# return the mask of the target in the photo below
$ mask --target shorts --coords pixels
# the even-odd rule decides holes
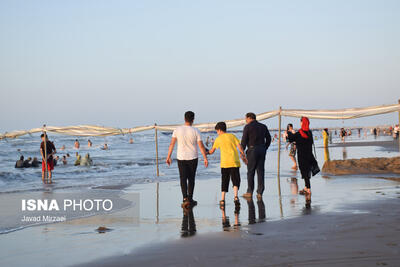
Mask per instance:
[[[289,156],[294,157],[296,156],[296,145],[293,143],[291,143],[290,146]]]
[[[47,168],[50,172],[51,171],[54,169],[54,163],[53,159],[49,159],[47,162]],[[42,162],[42,171],[45,171],[45,163],[43,159]]]
[[[240,185],[240,178],[239,167],[234,167],[230,168],[221,168],[221,191],[224,192],[228,192],[230,178],[232,181],[233,186],[237,186],[239,189]]]

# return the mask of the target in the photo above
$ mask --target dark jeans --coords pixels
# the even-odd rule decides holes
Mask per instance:
[[[247,174],[248,186],[247,193],[253,193],[254,189],[254,180],[255,172],[257,171],[258,184],[257,191],[258,194],[263,194],[264,190],[264,179],[265,171],[264,167],[265,163],[266,150],[265,145],[261,145],[253,147],[252,147],[247,150],[247,155],[248,163],[247,167],[248,171]]]
[[[192,160],[178,160],[178,165],[180,177],[181,190],[182,192],[183,198],[189,198],[189,200],[192,200],[195,183],[195,176],[197,168],[198,163],[198,159],[194,159]]]

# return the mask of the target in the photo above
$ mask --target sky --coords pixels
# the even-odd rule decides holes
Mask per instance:
[[[140,125],[182,123],[184,111],[191,110],[196,113],[196,123],[242,118],[248,111],[259,113],[280,108],[335,109],[397,103],[400,96],[400,1],[380,0],[251,1],[220,0],[216,1],[175,1],[169,0],[123,1],[81,0],[58,1],[0,0],[0,132],[40,127],[44,124],[55,126],[90,124],[118,127],[132,127]],[[398,115],[394,113],[350,122],[317,120],[314,125],[365,125],[398,123]],[[277,120],[266,121],[273,129]]]

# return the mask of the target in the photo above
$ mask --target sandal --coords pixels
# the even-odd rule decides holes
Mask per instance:
[[[190,204],[190,200],[189,202],[188,198],[184,198],[183,203],[181,205],[182,208],[189,208]]]

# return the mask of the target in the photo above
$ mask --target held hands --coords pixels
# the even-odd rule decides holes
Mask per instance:
[[[248,163],[248,161],[245,155],[243,154],[241,154],[240,157],[245,164],[246,166]]]

